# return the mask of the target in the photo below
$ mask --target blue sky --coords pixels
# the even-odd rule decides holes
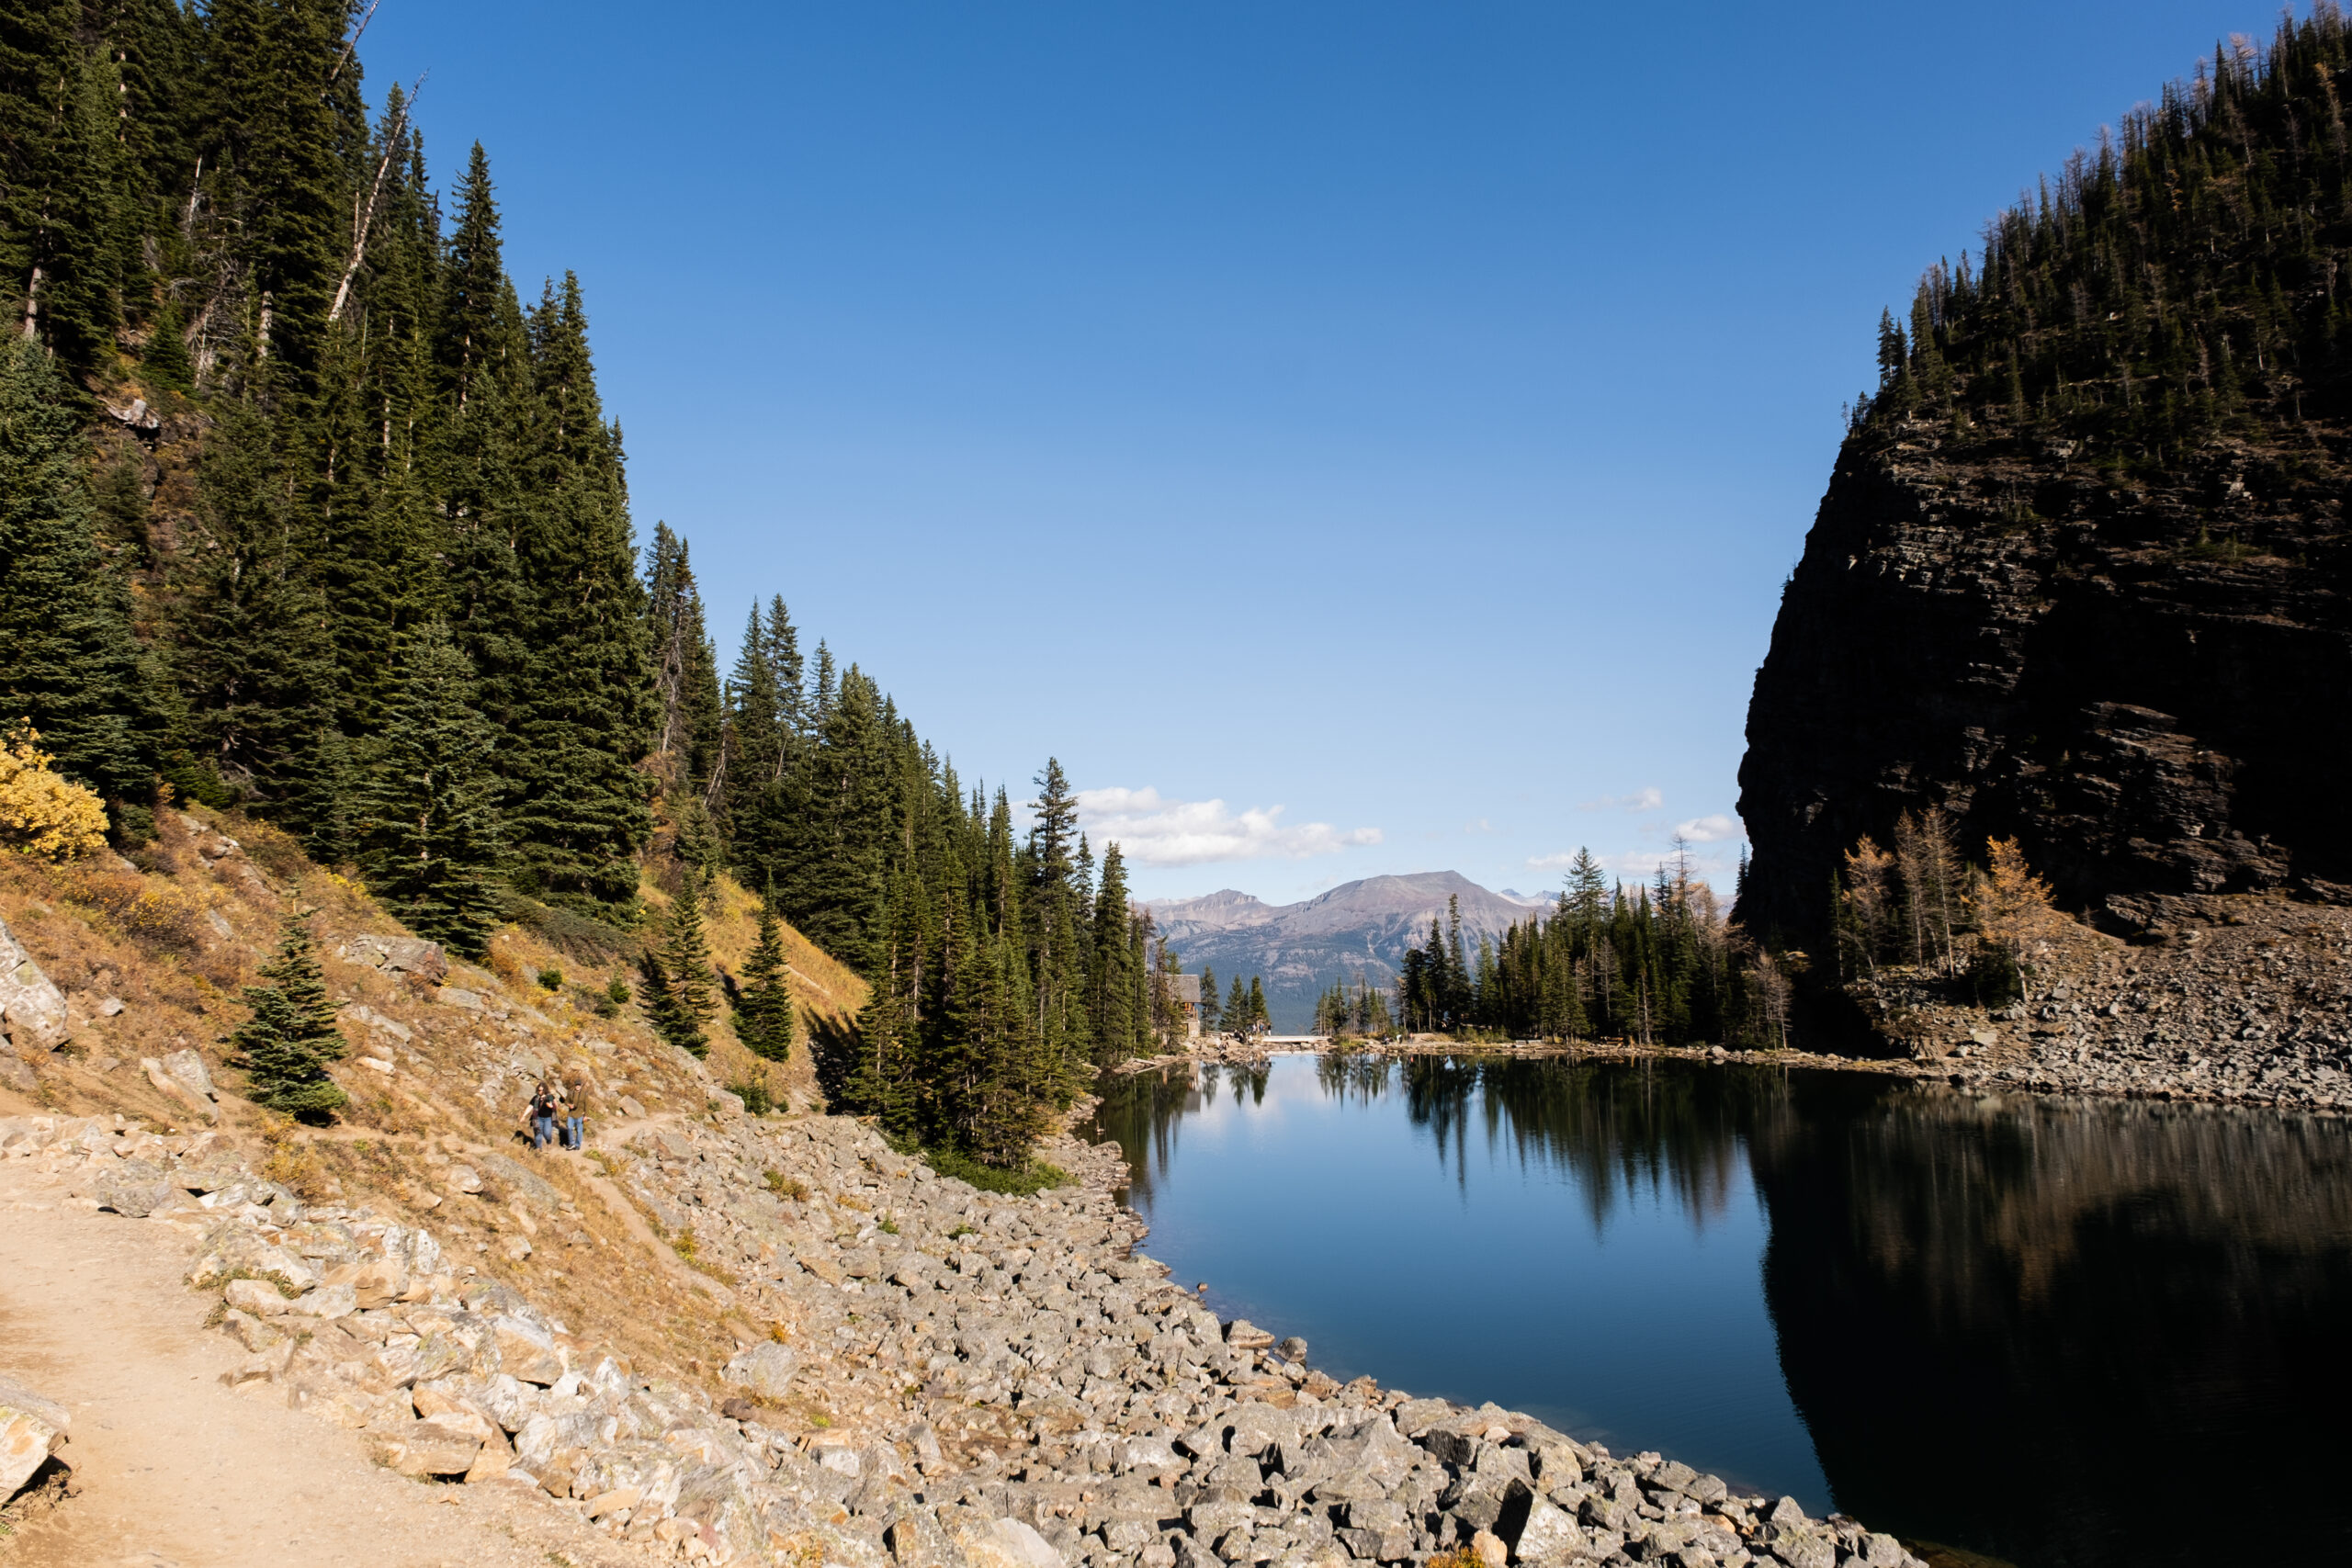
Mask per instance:
[[[2277,12],[2249,4],[1704,6],[1396,3],[621,5],[386,0],[363,45],[370,95],[431,69],[418,117],[439,180],[482,140],[502,193],[509,265],[526,293],[568,267],[582,277],[607,409],[624,423],[639,531],[664,518],[689,538],[725,660],[752,596],[784,593],[804,635],[865,666],[966,775],[1024,786],[1051,753],[1086,793],[1094,833],[1125,841],[1145,897],[1240,887],[1278,902],[1375,873],[1454,868],[1488,886],[1548,890],[1579,843],[1637,874],[1686,826],[1709,866],[1727,867],[1748,688],[1840,436],[1839,405],[1871,379],[1876,316],[2022,187],[2236,29],[2267,37]]]

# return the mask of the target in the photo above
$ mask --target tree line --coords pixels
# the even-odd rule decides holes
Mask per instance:
[[[28,721],[61,773],[101,795],[118,847],[135,850],[174,799],[237,807],[287,827],[321,863],[356,868],[391,913],[462,953],[478,954],[501,920],[562,913],[642,946],[636,997],[664,1038],[698,1051],[721,1004],[752,1050],[780,1057],[796,1036],[776,923],[787,919],[874,984],[856,1031],[819,1042],[819,1071],[836,1098],[906,1134],[1012,1164],[1092,1066],[1144,1049],[1170,1010],[1115,846],[1096,865],[1058,762],[1046,764],[1023,832],[1005,790],[967,786],[859,667],[804,655],[781,598],[753,607],[735,667],[722,681],[686,539],[661,525],[641,556],[628,506],[622,434],[600,404],[582,290],[570,274],[526,301],[506,273],[490,160],[474,145],[445,209],[399,85],[369,119],[351,10],[338,0],[34,0],[0,26],[0,280],[11,333],[0,355],[0,722]],[[702,906],[722,867],[764,896],[761,942],[740,980],[710,964]],[[677,890],[656,920],[639,897],[649,855]]]
[[[1396,987],[1397,1023],[1403,1030],[1481,1037],[1562,1040],[1617,1038],[1645,1043],[1785,1044],[1790,987],[1778,960],[1759,948],[1722,914],[1712,888],[1692,874],[1679,845],[1675,859],[1661,864],[1652,884],[1631,889],[1611,880],[1589,852],[1579,849],[1555,907],[1513,924],[1498,943],[1481,935],[1475,954],[1467,950],[1455,898],[1442,925],[1433,917],[1426,938],[1406,949]]]

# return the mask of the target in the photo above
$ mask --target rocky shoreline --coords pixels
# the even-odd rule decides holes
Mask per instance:
[[[218,1324],[248,1349],[234,1386],[361,1431],[379,1462],[411,1476],[525,1491],[662,1560],[916,1568],[1166,1568],[1424,1563],[1444,1552],[1458,1568],[1646,1562],[1891,1568],[1917,1562],[1894,1539],[1737,1490],[1651,1452],[1621,1457],[1490,1404],[1473,1410],[1314,1371],[1303,1343],[1216,1317],[1134,1247],[1144,1227],[1114,1199],[1125,1176],[1117,1149],[1059,1137],[1040,1150],[1079,1182],[1026,1198],[983,1193],[896,1154],[869,1128],[839,1117],[749,1117],[719,1097],[713,1115],[646,1126],[599,1155],[650,1220],[691,1237],[692,1265],[768,1337],[749,1336],[710,1385],[637,1374],[628,1356],[573,1338],[555,1308],[476,1274],[429,1232],[365,1204],[306,1204],[210,1134],[162,1135],[90,1117],[0,1120],[0,1155],[74,1203],[187,1235],[190,1287],[216,1295]],[[570,1200],[507,1179],[516,1213],[561,1226]],[[451,1158],[438,1177],[455,1193],[481,1173]]]

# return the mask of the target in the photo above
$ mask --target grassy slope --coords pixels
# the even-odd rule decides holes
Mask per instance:
[[[649,1250],[642,1228],[611,1209],[596,1178],[628,1156],[534,1159],[518,1134],[532,1074],[550,1069],[583,1079],[586,1109],[600,1130],[619,1122],[625,1096],[655,1118],[697,1119],[710,1110],[709,1089],[763,1071],[801,1107],[815,1103],[805,1041],[809,1019],[847,1021],[865,999],[863,983],[793,931],[786,936],[804,1042],[783,1066],[757,1062],[736,1041],[722,1010],[704,1065],[652,1039],[632,1006],[607,1019],[582,1003],[600,987],[609,954],[584,964],[535,931],[507,926],[496,935],[486,967],[455,964],[445,983],[489,997],[484,1013],[437,1002],[430,987],[341,958],[337,950],[355,934],[400,932],[360,887],[309,862],[284,834],[237,814],[197,809],[189,819],[165,812],[160,837],[132,865],[106,854],[62,868],[0,854],[0,916],[66,995],[76,1032],[67,1047],[42,1059],[32,1098],[0,1088],[0,1116],[40,1111],[114,1116],[161,1131],[206,1125],[143,1076],[139,1060],[193,1045],[220,1088],[220,1134],[275,1166],[305,1197],[372,1206],[432,1228],[455,1259],[543,1299],[560,1290],[578,1336],[680,1375],[704,1375],[738,1345],[768,1330],[731,1303],[723,1286]],[[411,1031],[405,1042],[346,1018],[351,1055],[334,1070],[353,1099],[336,1127],[293,1129],[236,1097],[242,1076],[225,1065],[225,1040],[247,1013],[237,995],[273,950],[285,911],[309,910],[331,994],[340,1005],[362,1004]],[[485,1163],[481,1196],[447,1195],[439,1181],[450,1160],[517,1157],[571,1205],[551,1207],[503,1184]],[[754,939],[753,898],[724,879],[709,927],[718,961],[736,973]],[[597,985],[543,989],[537,973],[550,966]],[[389,1076],[361,1064],[363,1054],[394,1064]]]

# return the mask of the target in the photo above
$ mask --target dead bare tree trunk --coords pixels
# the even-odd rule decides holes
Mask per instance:
[[[356,209],[352,254],[340,279],[326,322],[331,326],[337,322],[346,304],[356,274],[363,264],[366,246],[381,186],[391,163],[401,150],[411,107],[424,84],[425,76],[421,74],[386,135],[386,145],[363,207]],[[374,6],[368,14],[372,17]]]

